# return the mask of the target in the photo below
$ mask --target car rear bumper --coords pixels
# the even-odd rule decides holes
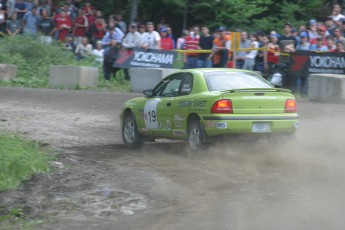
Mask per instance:
[[[251,134],[274,133],[294,133],[298,127],[299,119],[297,114],[268,115],[264,115],[260,114],[261,115],[211,115],[202,117],[202,123],[205,129],[207,136],[214,136],[228,134]]]

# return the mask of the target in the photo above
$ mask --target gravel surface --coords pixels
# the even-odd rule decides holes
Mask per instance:
[[[0,127],[21,133],[26,136],[52,146],[56,149],[56,162],[52,163],[53,171],[48,175],[38,175],[27,181],[17,190],[0,193],[0,207],[22,208],[27,218],[44,221],[37,229],[121,229],[173,230],[182,229],[194,230],[225,229],[271,230],[282,229],[343,229],[344,197],[345,190],[344,123],[345,105],[321,104],[302,99],[298,101],[300,120],[300,125],[296,140],[261,140],[254,142],[231,140],[227,143],[215,144],[197,154],[189,154],[184,143],[163,140],[156,143],[145,144],[142,149],[133,151],[127,150],[122,144],[119,120],[119,110],[126,100],[141,95],[134,93],[119,93],[84,91],[67,91],[39,89],[0,88]],[[0,224],[0,229],[8,229],[8,227]]]

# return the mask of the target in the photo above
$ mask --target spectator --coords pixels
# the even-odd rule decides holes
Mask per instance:
[[[335,36],[334,34],[334,30],[336,27],[336,26],[332,18],[333,17],[327,17],[325,21],[325,25],[328,33],[329,34],[333,36]]]
[[[38,15],[36,7],[33,7],[30,12],[27,12],[24,16],[22,23],[23,31],[25,35],[33,35],[37,34],[37,32],[39,21],[40,20]]]
[[[213,67],[222,68],[226,67],[229,59],[229,57],[231,46],[231,37],[228,35],[226,35],[226,28],[222,26],[218,28],[217,33],[218,34],[213,40],[213,47],[211,55],[210,53],[210,58],[212,58],[213,66]]]
[[[17,19],[17,13],[13,13],[10,20],[7,23],[7,25],[6,30],[8,35],[13,36],[14,36],[20,33],[21,28],[21,24]]]
[[[103,69],[104,79],[108,81],[109,79],[110,81],[110,76],[112,73],[114,77],[116,76],[116,72],[120,69],[113,66],[116,60],[118,54],[118,50],[116,40],[112,39],[109,44],[104,50]],[[109,31],[110,35],[114,33],[114,29],[110,27]],[[123,32],[119,29],[121,32],[121,33]],[[104,44],[103,41],[102,44]]]
[[[255,65],[254,69],[255,71],[259,71],[262,73],[268,73],[267,55],[267,51],[265,50],[259,50],[255,60]],[[269,35],[262,34],[261,37],[261,41],[259,44],[259,48],[266,48],[267,50],[270,40],[268,36]]]
[[[249,70],[253,70],[255,63],[255,59],[258,52],[258,50],[250,50],[245,57],[244,66],[243,64],[243,69]],[[251,34],[250,39],[251,43],[250,48],[254,49],[258,48],[257,35],[255,34]]]
[[[81,43],[78,45],[76,47],[75,53],[78,60],[85,59],[85,58],[89,58],[92,54],[92,46],[93,45],[89,44],[89,40],[88,39],[85,35],[82,39]]]
[[[254,70],[257,71],[261,71],[259,72],[263,73],[267,72],[268,68],[267,61],[267,51],[265,50],[258,50],[258,54],[256,55],[255,62]],[[260,36],[261,36],[259,44],[259,48],[268,48],[268,44],[270,41],[269,37],[266,35],[262,33]]]
[[[209,28],[206,26],[202,26],[201,29],[201,35],[199,41],[199,45],[200,49],[205,50],[212,50],[213,48],[213,37],[209,32]],[[197,68],[211,68],[212,66],[212,62],[209,53],[201,53],[198,55],[197,64]]]
[[[345,52],[344,47],[344,46],[343,42],[339,41],[337,41],[336,44],[336,49],[335,49],[330,52]]]
[[[145,24],[140,24],[139,27],[140,41],[141,44],[143,41],[144,36],[145,38],[146,32],[146,28]]]
[[[161,39],[161,38],[158,32],[156,31],[154,31],[154,25],[152,22],[148,22],[146,25],[147,31],[143,36],[141,42],[141,48],[148,50],[149,49],[160,49],[161,47],[161,43],[160,45]]]
[[[330,35],[329,34],[326,38],[327,43],[327,47],[328,51],[333,52],[333,50],[337,49],[336,48],[334,40],[332,36]]]
[[[340,4],[334,4],[333,7],[333,11],[331,16],[333,20],[333,21],[337,22],[338,21],[342,18],[345,18],[345,16],[341,14],[342,9],[341,8]]]
[[[302,76],[299,75],[294,77],[294,86],[291,88],[294,88],[295,92],[303,96],[307,95],[308,85],[307,83],[308,75]],[[309,42],[308,41],[308,36],[307,32],[301,32],[300,35],[300,43],[297,47],[296,50],[310,51],[310,46],[311,46]]]
[[[340,28],[336,28],[334,31],[335,36],[334,39],[335,37],[335,42],[338,42],[339,41],[343,43],[344,46],[345,44],[345,39]]]
[[[321,51],[323,52],[328,51],[327,46],[325,46],[323,42],[323,38],[321,37],[319,37],[315,40],[317,40],[317,43],[315,44],[311,44],[310,49],[310,51]]]
[[[162,27],[160,28],[161,44],[161,49],[166,50],[170,50],[174,49],[174,45],[172,39],[169,37],[167,28],[166,27]]]
[[[40,33],[41,33],[41,40],[47,43],[51,43],[52,41],[52,37],[55,31],[54,29],[55,27],[55,22],[49,17],[48,12],[47,10],[43,10],[42,13],[41,20],[39,21],[38,28]]]
[[[73,36],[69,34],[67,34],[64,38],[63,44],[62,46],[64,50],[72,52],[74,55],[76,47],[73,41]]]
[[[74,4],[72,0],[65,0],[66,10],[66,12],[70,17],[73,22],[75,20],[77,16],[78,10]]]
[[[55,30],[59,31],[58,32],[58,40],[63,42],[66,36],[70,31],[72,27],[72,22],[69,16],[68,17],[65,10],[62,10],[58,16],[57,14],[56,21],[56,26]]]
[[[168,35],[171,39],[173,43],[173,48],[176,48],[176,43],[172,32],[172,28],[169,26],[165,27],[167,28],[167,31]]]
[[[86,1],[84,7],[83,5],[82,9],[85,13],[85,16],[88,17],[92,16],[94,9],[94,7],[92,6],[90,1]]]
[[[2,7],[3,7],[1,2],[0,4],[0,34],[5,34],[6,30],[6,16],[5,12]]]
[[[196,25],[195,28],[194,26],[190,32],[190,35],[185,38],[185,42],[184,49],[187,50],[195,50],[200,49],[199,44],[199,37],[200,39],[199,33],[199,29]],[[196,62],[197,64],[198,54],[199,53],[185,53],[184,56],[184,68],[187,69],[191,68],[195,68],[197,67]]]
[[[188,30],[184,30],[182,31],[182,35],[181,37],[177,39],[177,42],[176,49],[179,49],[180,50],[184,48],[185,42],[185,38],[188,36],[189,32]]]
[[[7,16],[8,18],[12,18],[12,14],[16,12],[15,9],[15,4],[16,0],[7,0]]]
[[[117,46],[120,46],[122,42],[122,40],[124,36],[123,32],[117,27],[110,27],[108,31],[104,36],[102,39],[102,45],[105,47],[113,45],[113,41],[115,41]]]
[[[92,54],[95,58],[95,61],[99,64],[103,64],[103,59],[104,61],[103,55],[104,57],[104,50],[102,45],[102,41],[97,41],[96,43],[96,47],[97,48],[93,49]]]
[[[28,12],[32,11],[32,10],[35,6],[35,2],[34,4],[33,0],[27,0],[24,2],[25,6],[25,7],[27,11]]]
[[[74,23],[73,31],[74,41],[75,44],[78,45],[81,43],[82,38],[86,36],[86,34],[88,27],[88,20],[86,16],[85,17],[85,12],[81,9],[78,10],[78,15],[75,20]]]
[[[236,61],[236,68],[238,69],[242,69],[243,67],[245,58],[247,54],[248,53],[244,51],[241,51],[237,52],[235,57]],[[247,32],[243,31],[241,34],[240,49],[244,49],[249,48],[251,43],[249,39],[248,41],[248,36]]]
[[[313,19],[309,21],[308,37],[310,39],[311,39],[315,38],[319,36],[317,30],[317,21],[314,19]]]
[[[129,27],[129,32],[125,37],[123,41],[122,46],[125,50],[130,51],[134,48],[137,47],[139,47],[141,40],[139,32],[137,32],[137,28],[136,24],[132,23]],[[125,80],[130,80],[130,75],[128,69],[124,69]]]
[[[127,25],[123,20],[123,18],[121,14],[118,14],[116,18],[117,21],[119,25],[119,27],[124,34],[126,34],[127,30]]]
[[[48,0],[42,0],[42,2],[37,8],[38,14],[41,15],[42,15],[42,14],[44,10],[47,11],[49,17],[53,16],[52,15],[52,7],[49,3],[48,5]]]
[[[307,32],[301,32],[300,35],[300,41],[301,41],[299,45],[298,44],[296,49],[299,50],[309,51],[310,49],[310,43],[308,41],[308,36]]]
[[[17,0],[16,4],[15,5],[15,10],[17,13],[17,20],[21,22],[24,17],[24,15],[28,12],[26,8],[25,4],[23,0]]]
[[[326,27],[322,25],[323,26],[319,26],[318,31],[317,29],[318,33],[319,36],[315,38],[310,39],[309,43],[313,45],[318,43],[318,42],[317,38],[318,39],[321,37],[323,44],[323,46],[326,46],[327,45],[326,38]]]
[[[278,36],[277,34],[273,34],[269,37],[271,38],[270,41],[267,46],[268,50],[267,55],[267,62],[268,68],[266,67],[268,69],[268,73],[269,75],[273,74],[276,69],[277,64],[278,66],[280,55],[280,48],[278,42]]]
[[[106,24],[104,18],[100,16],[99,15],[96,19],[96,22],[90,27],[91,43],[93,45],[95,45],[96,41],[100,40],[104,37],[106,30]]]

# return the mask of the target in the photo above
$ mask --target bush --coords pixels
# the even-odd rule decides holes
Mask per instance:
[[[49,74],[49,65],[82,65],[91,66],[93,61],[86,61],[80,62],[76,60],[71,52],[62,49],[62,47],[56,42],[49,44],[40,41],[38,37],[18,36],[14,37],[4,37],[0,42],[0,63],[12,64],[17,65],[18,69],[17,74],[17,78],[8,83],[3,83],[12,86],[23,86],[36,88],[39,87],[47,87]]]

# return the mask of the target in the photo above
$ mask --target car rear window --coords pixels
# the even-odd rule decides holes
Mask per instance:
[[[209,91],[228,90],[236,89],[259,88],[274,88],[268,82],[259,76],[253,73],[241,72],[225,72],[218,71],[216,72],[205,72],[204,75]]]

